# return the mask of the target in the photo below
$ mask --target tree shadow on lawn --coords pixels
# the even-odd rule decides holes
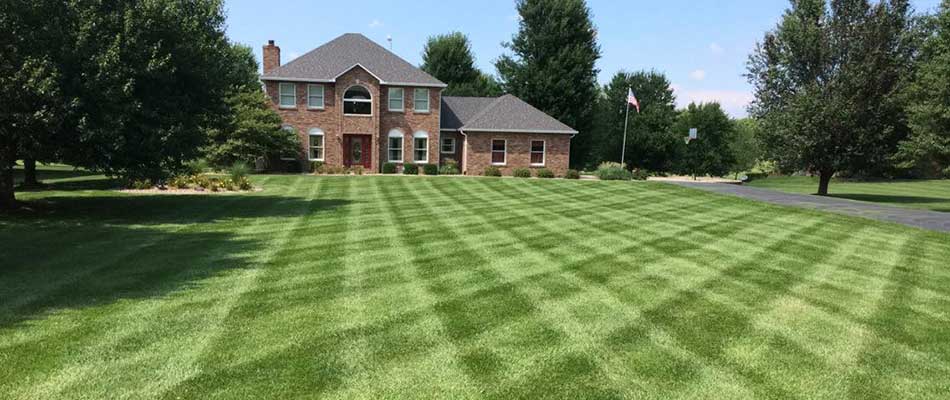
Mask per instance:
[[[268,232],[285,226],[283,218],[328,211],[348,204],[346,200],[307,200],[298,198],[269,196],[158,196],[95,197],[61,197],[51,199],[52,209],[35,212],[22,212],[0,221],[0,252],[4,261],[0,264],[0,329],[36,318],[50,311],[106,305],[122,300],[159,297],[198,285],[205,279],[234,269],[256,268],[251,257],[265,248],[273,235],[267,233],[238,235],[235,231],[246,226],[233,224],[209,231],[191,224],[244,219],[276,218],[264,223],[260,229]],[[161,224],[177,224],[181,226],[157,226]]]
[[[847,193],[835,193],[830,195],[831,197],[847,199],[859,201],[878,203],[895,204],[922,204],[945,203],[950,203],[950,199],[935,197],[913,196],[889,195],[869,194]]]

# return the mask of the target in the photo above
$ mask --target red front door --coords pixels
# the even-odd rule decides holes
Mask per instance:
[[[371,137],[366,135],[345,135],[343,143],[344,165],[348,167],[360,165],[367,169],[371,168]]]

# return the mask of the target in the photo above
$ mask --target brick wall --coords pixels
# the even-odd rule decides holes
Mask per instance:
[[[439,147],[440,155],[440,162],[443,166],[446,159],[453,159],[461,165],[462,161],[462,157],[463,137],[459,133],[455,132],[441,132],[441,138],[455,138],[455,152],[451,153],[441,153],[441,142]]]
[[[558,176],[563,176],[569,168],[569,160],[571,135],[559,134],[500,133],[466,132],[466,163],[464,167],[467,175],[481,175],[487,167],[491,166],[491,150],[492,140],[500,139],[507,140],[506,165],[498,167],[504,175],[512,175],[513,169],[518,168],[529,168],[533,169],[542,168],[530,165],[530,144],[532,140],[545,140],[545,163],[544,168],[548,168]]]
[[[429,113],[418,113],[414,111],[413,102],[414,87],[404,87],[404,112],[388,111],[388,104],[389,86],[384,86],[381,92],[380,101],[382,108],[380,119],[378,158],[380,163],[388,162],[388,133],[396,128],[404,134],[403,157],[403,163],[411,163],[413,159],[413,148],[414,142],[412,138],[414,133],[420,131],[428,133],[428,163],[439,164],[440,119],[441,89],[437,88],[429,88]]]
[[[413,152],[412,135],[419,130],[429,133],[429,163],[439,164],[439,133],[441,94],[440,88],[429,88],[430,109],[428,113],[413,112],[413,87],[405,87],[405,112],[388,112],[388,87],[380,85],[378,80],[362,68],[357,67],[338,78],[336,83],[324,83],[325,105],[323,109],[308,109],[307,104],[307,83],[295,81],[297,98],[296,108],[279,108],[279,83],[275,81],[265,81],[265,90],[272,102],[272,106],[282,118],[284,124],[295,128],[301,140],[300,158],[304,164],[308,163],[309,130],[319,127],[324,133],[324,162],[330,165],[344,165],[343,134],[361,134],[372,135],[371,148],[374,153],[371,157],[371,171],[379,171],[383,162],[387,162],[387,134],[393,129],[400,129],[404,134],[404,160],[411,163]],[[373,116],[344,116],[342,98],[345,90],[355,84],[365,86],[372,95]]]

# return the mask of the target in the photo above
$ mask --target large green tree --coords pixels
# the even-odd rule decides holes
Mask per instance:
[[[902,143],[898,157],[906,168],[912,168],[919,174],[930,176],[940,174],[950,177],[950,0],[944,0],[937,15],[926,26],[930,33],[922,47],[922,57],[914,81],[910,86],[907,95],[909,103],[909,119],[912,130],[910,137]]]
[[[761,151],[760,142],[757,136],[759,129],[757,122],[753,119],[749,118],[734,120],[735,128],[735,133],[732,137],[729,145],[734,158],[734,164],[732,169],[736,174],[753,169],[759,161],[763,161]]]
[[[448,85],[444,93],[448,96],[497,96],[502,93],[500,85],[493,77],[479,70],[475,65],[475,60],[469,39],[463,34],[459,32],[448,33],[429,37],[422,54],[423,63],[420,68]]]
[[[663,74],[653,71],[621,72],[615,74],[611,80],[603,89],[603,94],[597,101],[596,119],[590,158],[590,164],[595,165],[605,161],[616,161],[620,158],[623,141],[624,127],[627,114],[627,100],[628,90],[633,89],[641,105],[640,112],[630,105],[625,157],[622,161],[629,166],[654,171],[669,171],[672,164],[678,138],[671,135],[670,128],[676,119],[675,98],[670,82]]]
[[[70,121],[77,131],[79,144],[63,154],[65,160],[77,165],[130,179],[162,180],[170,173],[182,169],[184,162],[195,158],[207,140],[206,130],[224,124],[229,114],[226,99],[232,84],[230,46],[224,34],[225,20],[221,0],[145,0],[137,1],[107,0],[75,0],[69,5],[79,11],[74,30],[80,33],[73,47],[75,56],[69,67],[72,78],[66,92],[79,103]]]
[[[754,87],[755,99],[749,111],[761,123],[764,150],[786,170],[805,170],[817,173],[820,178],[818,193],[826,196],[831,178],[838,172],[878,173],[895,151],[897,144],[908,134],[902,106],[898,96],[913,65],[913,41],[909,40],[911,13],[907,0],[885,0],[873,5],[866,0],[831,1],[829,6],[824,0],[793,0],[775,30],[768,32],[750,57],[748,78]]]
[[[236,44],[231,46],[230,56],[233,64],[229,71],[231,86],[227,99],[228,115],[224,123],[208,129],[209,146],[205,149],[205,155],[210,163],[218,167],[226,167],[238,162],[254,164],[256,160],[261,158],[269,160],[284,155],[296,155],[300,149],[297,135],[281,128],[281,117],[269,106],[270,102],[261,89],[258,74],[259,65],[251,49],[243,45]]]
[[[580,132],[572,141],[571,164],[575,166],[583,166],[590,151],[595,105],[598,93],[596,78],[598,71],[594,65],[600,56],[600,49],[596,42],[596,31],[591,20],[589,9],[583,0],[518,0],[516,6],[521,18],[518,32],[506,46],[512,53],[501,57],[496,64],[504,90],[515,95]]]
[[[722,176],[729,172],[735,164],[735,160],[731,146],[735,132],[735,126],[728,116],[722,109],[718,103],[709,103],[699,104],[691,103],[686,109],[681,112],[672,128],[673,135],[678,136],[681,140],[678,144],[678,153],[674,167],[674,172],[696,176]],[[698,139],[686,143],[684,139],[688,135],[690,128],[696,128],[698,132]]]
[[[0,2],[0,71],[0,209],[9,209],[17,207],[14,191],[13,169],[17,159],[22,158],[33,160],[54,158],[58,144],[71,137],[58,135],[68,103],[61,90],[63,78],[62,59],[70,34],[68,22],[69,9],[55,2],[38,2],[18,0]]]

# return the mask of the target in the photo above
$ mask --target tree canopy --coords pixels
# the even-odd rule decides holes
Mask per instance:
[[[679,149],[674,164],[674,172],[695,176],[702,176],[706,175],[721,176],[729,172],[735,164],[735,160],[731,146],[735,132],[735,125],[717,103],[696,104],[692,103],[685,110],[681,112],[672,128],[672,133],[680,138],[678,145]],[[691,128],[697,128],[699,136],[697,140],[690,141],[687,145],[684,140]]]
[[[792,3],[775,30],[768,32],[750,57],[748,78],[754,87],[755,100],[750,108],[751,115],[760,121],[765,150],[784,170],[804,170],[817,172],[820,177],[819,194],[827,194],[831,177],[840,170],[855,173],[874,171],[883,166],[908,132],[899,98],[907,75],[913,67],[913,46],[908,34],[911,20],[907,0],[887,0],[871,5],[868,0],[832,1],[829,7],[824,0],[799,0]]]
[[[583,0],[517,0],[516,7],[521,18],[518,31],[506,46],[512,52],[497,60],[496,65],[504,90],[515,95],[580,132],[572,141],[571,164],[577,166],[585,164],[592,140],[594,109],[598,94],[596,78],[598,71],[594,65],[601,55],[596,39],[596,31],[590,17],[590,11]]]
[[[950,0],[944,0],[938,13],[927,26],[927,31],[932,32],[927,38],[922,48],[921,62],[906,97],[909,103],[909,121],[913,133],[901,146],[898,159],[903,161],[902,167],[914,169],[918,174],[928,176],[942,175],[950,178]]]
[[[603,161],[620,160],[627,104],[628,89],[632,88],[641,104],[640,114],[631,105],[628,125],[625,164],[632,167],[654,171],[668,171],[672,164],[672,159],[678,138],[671,135],[670,130],[676,119],[675,98],[670,81],[663,74],[653,71],[640,71],[631,73],[622,71],[615,74],[611,80],[603,89],[603,95],[598,99],[596,119],[590,160],[596,163]]]
[[[501,95],[501,87],[495,79],[479,70],[475,65],[475,58],[472,52],[469,40],[465,35],[459,32],[453,32],[448,34],[437,35],[429,38],[424,48],[422,56],[423,62],[420,68],[448,85],[443,94],[447,96],[479,96],[484,97]]]

